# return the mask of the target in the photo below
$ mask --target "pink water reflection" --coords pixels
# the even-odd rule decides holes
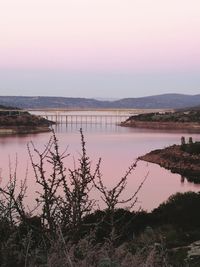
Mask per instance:
[[[87,150],[92,162],[94,169],[99,157],[103,158],[101,168],[105,184],[109,187],[115,184],[124,174],[126,170],[137,157],[153,149],[162,148],[169,145],[180,142],[181,133],[167,133],[156,131],[127,128],[123,128],[112,125],[103,126],[103,128],[99,126],[85,127],[82,125],[85,135]],[[127,189],[123,196],[124,198],[129,196],[135,191],[142,181],[147,173],[149,173],[146,181],[138,195],[137,209],[140,205],[144,210],[150,210],[156,207],[162,202],[166,200],[170,195],[179,192],[191,191],[200,191],[200,185],[196,185],[187,181],[181,182],[181,176],[159,167],[158,165],[145,163],[141,161],[134,172],[130,175]],[[3,184],[6,183],[8,175],[8,161],[9,155],[14,166],[15,155],[17,152],[18,162],[18,177],[22,180],[25,176],[25,170],[27,165],[29,169],[28,174],[28,189],[26,203],[30,206],[34,206],[34,192],[38,189],[31,166],[26,146],[28,142],[33,141],[39,150],[43,150],[51,133],[43,133],[35,135],[2,137],[0,138],[1,156],[0,167],[2,170]],[[79,131],[80,125],[76,125],[68,127],[62,124],[57,130],[57,136],[59,140],[60,148],[62,151],[68,146],[68,152],[72,155],[66,158],[65,163],[67,167],[72,167],[74,159],[77,159],[81,150],[80,143],[80,136]],[[100,199],[99,195],[94,191],[91,196]],[[198,135],[193,134],[193,139],[198,140]],[[187,139],[192,134],[184,134]],[[102,202],[99,200],[99,205],[103,207]]]

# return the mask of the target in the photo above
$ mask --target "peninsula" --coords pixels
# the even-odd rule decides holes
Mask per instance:
[[[186,144],[185,139],[183,136],[181,139],[181,145],[173,145],[169,147],[162,149],[158,149],[150,152],[143,156],[139,157],[139,159],[149,162],[159,164],[160,166],[165,168],[171,170],[171,172],[177,173],[181,175],[189,181],[196,183],[200,183],[200,142],[193,142],[191,137],[189,138],[189,142],[187,143]]]
[[[180,111],[161,113],[156,113],[142,114],[134,116],[129,117],[128,119],[120,124],[122,126],[129,127],[146,128],[150,129],[167,130],[192,132],[196,132],[199,133],[200,131],[200,111],[198,108],[197,110],[193,109],[194,110]]]
[[[0,135],[20,134],[37,133],[50,131],[50,126],[55,123],[39,116],[33,115],[28,112],[22,110],[22,109],[10,107],[2,106],[0,106]]]

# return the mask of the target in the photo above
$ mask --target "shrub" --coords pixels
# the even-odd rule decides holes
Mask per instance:
[[[184,229],[190,229],[195,228],[200,226],[200,213],[198,212],[200,205],[200,193],[191,192],[187,192],[183,194],[179,193],[176,194],[171,196],[166,202],[162,204],[157,208],[153,210],[152,215],[155,219],[156,218],[159,223],[168,223]]]

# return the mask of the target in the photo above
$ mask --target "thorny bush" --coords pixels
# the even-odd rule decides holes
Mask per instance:
[[[34,172],[36,182],[40,188],[37,192],[36,200],[37,204],[31,212],[27,213],[24,203],[24,198],[26,194],[26,178],[21,184],[19,190],[17,190],[17,161],[14,172],[10,171],[10,176],[8,184],[4,188],[0,187],[0,217],[1,225],[6,224],[6,231],[1,239],[1,253],[9,247],[10,242],[16,245],[14,249],[10,251],[11,255],[19,266],[29,266],[31,262],[37,266],[43,262],[47,262],[48,254],[60,239],[59,246],[63,247],[63,251],[66,257],[68,266],[73,266],[69,254],[70,246],[74,246],[80,242],[82,238],[87,238],[87,242],[92,246],[97,245],[96,234],[99,230],[100,225],[104,225],[107,229],[107,234],[102,242],[109,248],[109,254],[111,261],[115,253],[115,247],[120,237],[120,232],[116,225],[123,225],[123,216],[116,216],[115,213],[119,205],[125,204],[129,206],[129,210],[133,208],[137,200],[137,195],[147,177],[144,178],[140,185],[131,196],[126,199],[122,199],[122,194],[126,188],[128,177],[136,167],[137,161],[133,163],[125,174],[113,188],[109,189],[104,184],[100,170],[101,158],[92,172],[91,162],[86,152],[86,146],[82,130],[80,128],[81,142],[81,153],[78,163],[78,167],[68,168],[64,165],[64,159],[69,156],[66,150],[61,153],[59,147],[59,142],[53,130],[52,135],[42,152],[37,149],[33,142],[28,143],[28,152]],[[87,225],[87,217],[95,211],[95,200],[91,198],[90,192],[95,189],[99,191],[102,199],[106,206],[103,216],[98,220]],[[34,263],[30,260],[34,258]]]

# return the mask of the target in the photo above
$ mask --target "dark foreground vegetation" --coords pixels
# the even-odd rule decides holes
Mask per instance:
[[[53,124],[54,123],[44,118],[34,115],[31,114],[27,112],[17,108],[8,107],[4,106],[0,106],[0,133],[4,134],[8,133],[13,134],[41,132],[45,131],[49,131],[49,126]]]
[[[28,146],[28,150],[35,176],[36,183],[41,187],[36,196],[36,205],[32,211],[25,209],[25,200],[27,187],[26,180],[19,183],[17,179],[17,170],[10,170],[10,175],[8,183],[0,188],[0,266],[17,267],[25,266],[60,267],[64,266],[71,267],[156,267],[200,266],[199,255],[192,252],[197,243],[189,245],[200,238],[200,193],[189,192],[184,194],[177,194],[171,197],[156,209],[149,213],[142,210],[133,211],[137,199],[137,195],[147,177],[144,177],[139,188],[133,189],[133,194],[126,199],[122,198],[122,194],[126,188],[128,177],[136,167],[137,162],[133,163],[125,174],[114,187],[109,189],[105,186],[100,169],[101,159],[97,163],[96,168],[92,170],[91,162],[87,155],[84,138],[81,130],[82,152],[77,165],[72,169],[67,169],[63,162],[69,155],[59,151],[58,141],[54,133],[42,153],[31,142]],[[95,201],[90,197],[91,190],[98,190],[105,205],[105,210],[96,209]],[[46,168],[48,164],[48,172]]]

